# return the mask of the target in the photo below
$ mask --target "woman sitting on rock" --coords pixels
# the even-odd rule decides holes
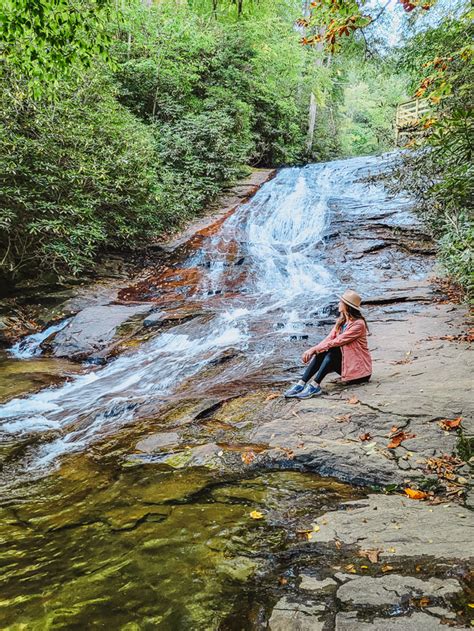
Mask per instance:
[[[321,395],[322,391],[320,385],[325,376],[331,372],[335,372],[341,375],[344,382],[351,383],[360,383],[370,380],[372,369],[372,363],[367,341],[368,326],[364,317],[360,311],[361,298],[357,293],[348,289],[340,298],[338,308],[340,315],[329,335],[318,344],[303,353],[302,360],[305,364],[309,363],[300,381],[285,392],[285,397],[305,399]]]

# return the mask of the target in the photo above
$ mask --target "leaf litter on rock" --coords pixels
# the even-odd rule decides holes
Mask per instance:
[[[253,461],[255,459],[256,455],[253,451],[247,451],[241,454],[241,459],[244,464],[250,465]]]
[[[462,416],[451,420],[449,419],[443,419],[438,423],[441,428],[442,429],[446,431],[452,431],[460,427],[462,420]]]
[[[360,550],[359,552],[359,556],[366,558],[373,564],[378,562],[380,553],[383,551],[379,549],[368,549],[366,550]]]
[[[349,422],[351,419],[352,415],[350,414],[343,414],[335,417],[335,420],[339,423],[345,422]]]
[[[266,397],[265,402],[267,402],[274,399],[278,398],[281,395],[278,393],[271,393]]]
[[[423,500],[428,498],[429,494],[423,491],[407,487],[407,488],[404,489],[405,494],[411,499],[416,500]]]
[[[386,448],[393,449],[398,447],[404,441],[416,437],[416,435],[414,434],[407,433],[401,430],[391,435],[391,439]]]

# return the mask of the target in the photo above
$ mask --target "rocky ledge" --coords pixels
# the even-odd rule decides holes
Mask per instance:
[[[307,401],[285,400],[281,394],[284,387],[257,389],[242,396],[185,403],[187,407],[162,415],[157,423],[161,429],[142,438],[132,459],[165,463],[173,468],[208,467],[222,472],[267,468],[289,468],[312,471],[358,485],[377,488],[364,500],[345,502],[308,525],[308,544],[290,563],[287,575],[295,578],[279,589],[266,623],[271,631],[346,631],[373,630],[428,631],[450,627],[465,629],[469,626],[466,601],[474,531],[470,470],[473,429],[471,387],[472,355],[466,335],[467,317],[465,307],[440,299],[429,280],[391,282],[392,290],[402,300],[386,303],[374,300],[365,308],[371,328],[370,345],[374,361],[374,378],[367,384],[348,387],[335,380],[329,380],[321,397]],[[321,569],[321,558],[331,558],[331,565]]]

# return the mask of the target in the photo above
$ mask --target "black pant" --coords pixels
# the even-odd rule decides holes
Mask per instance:
[[[308,382],[314,375],[316,383],[320,383],[328,373],[335,372],[341,375],[342,365],[342,353],[340,347],[335,347],[323,353],[319,353],[313,356],[302,377],[303,382]]]
[[[341,375],[342,365],[342,352],[340,347],[335,347],[323,353],[319,353],[314,356],[313,357],[303,374],[302,381],[307,382],[315,375],[315,381],[319,384],[328,373],[335,372]],[[345,382],[349,384],[356,384],[370,381],[371,375]]]

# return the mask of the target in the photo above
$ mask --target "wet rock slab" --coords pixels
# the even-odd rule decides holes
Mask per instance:
[[[415,612],[410,616],[406,616],[395,618],[375,618],[370,622],[359,619],[356,612],[341,613],[336,615],[335,631],[434,631],[436,630],[445,631],[450,628],[445,625],[443,621],[433,616],[420,612]],[[467,631],[467,627],[462,627],[456,626],[455,628],[461,631]]]
[[[137,443],[136,448],[139,451],[146,453],[152,453],[165,447],[168,447],[176,445],[181,441],[180,436],[175,432],[164,432],[154,434],[147,437]]]
[[[309,604],[294,602],[289,598],[283,597],[274,608],[271,617],[269,621],[268,626],[271,631],[323,631],[325,625],[324,620],[318,617],[325,611],[324,605],[314,604]]]
[[[318,592],[330,588],[337,586],[337,582],[333,579],[329,577],[324,579],[320,580],[310,575],[302,574],[301,577],[300,589],[306,590],[314,592]]]
[[[163,456],[160,461],[174,468],[178,469],[190,467],[206,467],[212,469],[218,468],[223,466],[222,456],[223,452],[222,448],[218,445],[213,443],[196,446],[176,453]]]
[[[345,603],[354,605],[379,607],[387,605],[400,605],[412,598],[428,597],[433,598],[449,598],[462,591],[461,587],[458,581],[454,579],[447,579],[443,580],[435,578],[424,580],[413,577],[391,574],[376,578],[367,576],[355,577],[338,588],[337,595],[338,599]]]
[[[474,549],[472,545],[474,538],[474,514],[465,508],[455,504],[441,504],[430,506],[424,503],[397,495],[370,495],[367,500],[345,503],[345,510],[328,512],[316,521],[320,529],[317,538],[319,542],[329,543],[338,540],[346,544],[356,545],[363,549],[378,549],[381,557],[415,557],[422,554],[438,559],[452,559],[469,560],[474,557]]]
[[[94,353],[101,351],[114,341],[118,328],[126,323],[135,316],[146,313],[151,309],[152,305],[143,304],[137,305],[111,305],[106,305],[87,307],[74,316],[66,327],[57,333],[54,338],[49,342],[56,357],[66,357],[77,360],[82,359]]]

